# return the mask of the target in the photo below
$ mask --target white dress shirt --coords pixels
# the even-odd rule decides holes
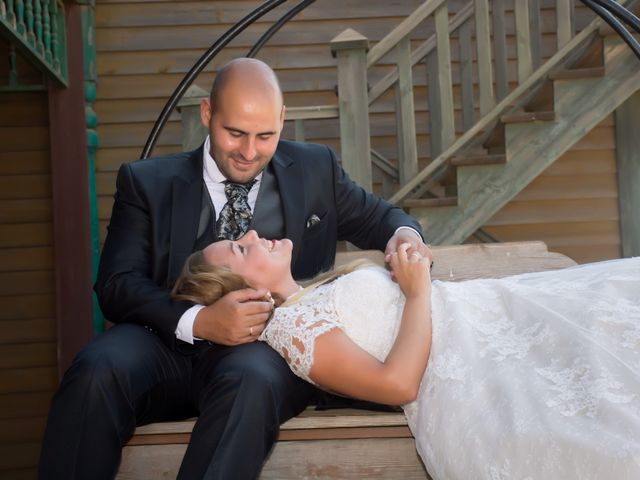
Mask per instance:
[[[219,169],[216,163],[210,153],[210,138],[208,135],[204,143],[203,154],[203,178],[215,210],[216,220],[227,201],[226,195],[224,190],[226,178]],[[177,338],[191,344],[198,339],[193,337],[193,327],[196,315],[205,306],[199,305],[195,305],[185,311],[179,320],[175,333]],[[252,212],[254,209],[259,190],[262,177],[262,172],[255,178],[256,182],[252,186],[248,194],[248,202]]]

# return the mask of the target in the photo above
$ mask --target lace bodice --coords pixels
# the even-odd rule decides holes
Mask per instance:
[[[355,271],[317,288],[293,305],[276,309],[273,317],[261,336],[260,340],[266,341],[285,358],[294,372],[303,379],[313,383],[308,374],[313,361],[314,340],[320,335],[334,328],[341,328],[357,344],[383,362],[395,339],[404,302],[404,298],[396,284],[392,282],[388,273],[380,267],[367,267]]]
[[[404,407],[422,459],[433,479],[613,478],[630,480],[640,478],[640,258],[574,267],[558,271],[528,274],[494,280],[490,279],[461,282],[434,282],[432,292],[432,343],[430,357],[417,401]],[[396,337],[404,299],[383,268],[365,268],[344,276],[315,290],[296,304],[277,310],[261,338],[282,354],[296,374],[309,380],[315,338],[334,328],[342,328],[352,340],[380,360],[384,360]]]

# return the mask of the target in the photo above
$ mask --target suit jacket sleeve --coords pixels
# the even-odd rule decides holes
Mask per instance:
[[[401,209],[396,207],[379,197],[366,191],[355,183],[338,164],[333,151],[329,149],[332,160],[333,166],[338,226],[338,240],[348,240],[359,248],[384,250],[388,241],[399,227],[406,226],[413,228],[421,235],[421,226],[415,219],[407,214]]]
[[[95,289],[102,311],[109,320],[115,323],[127,322],[140,324],[159,334],[168,345],[176,345],[175,328],[180,317],[192,304],[185,302],[176,302],[171,299],[169,287],[161,283],[165,274],[156,272],[157,258],[156,246],[153,241],[153,226],[147,192],[138,184],[130,166],[126,164],[119,169],[114,205],[106,239],[101,258]]]

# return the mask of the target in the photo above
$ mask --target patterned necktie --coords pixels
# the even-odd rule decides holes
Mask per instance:
[[[243,184],[234,183],[230,181],[225,181],[225,193],[227,198],[227,202],[222,209],[216,224],[217,239],[222,240],[226,239],[231,240],[238,240],[248,229],[253,216],[248,201],[248,193],[256,180],[251,180],[250,182]]]

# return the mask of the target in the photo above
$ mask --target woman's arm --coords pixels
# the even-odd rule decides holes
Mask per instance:
[[[316,339],[313,365],[309,373],[311,379],[323,388],[341,394],[365,400],[392,405],[399,405],[408,403],[416,398],[421,380],[428,360],[431,343],[431,297],[429,261],[419,255],[407,256],[407,244],[400,246],[398,253],[392,256],[390,262],[400,286],[406,298],[400,328],[396,339],[385,361],[381,362],[358,346],[341,329],[334,329]]]

